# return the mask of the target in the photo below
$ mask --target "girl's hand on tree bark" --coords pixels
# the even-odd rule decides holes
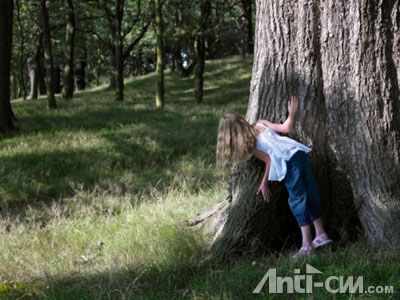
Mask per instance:
[[[298,101],[297,97],[294,96],[293,95],[289,101],[288,106],[289,117],[290,116],[294,118],[296,114],[298,105]]]
[[[265,202],[268,203],[270,202],[271,197],[271,193],[267,185],[261,184],[257,192],[257,195],[261,194],[260,193],[260,191],[262,195]]]

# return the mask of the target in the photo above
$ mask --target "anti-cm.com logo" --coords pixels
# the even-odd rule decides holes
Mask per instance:
[[[253,291],[253,293],[260,293],[260,292],[268,280],[268,293],[313,293],[314,288],[324,288],[331,293],[371,293],[381,294],[385,293],[387,294],[395,292],[393,286],[368,286],[365,290],[364,287],[363,276],[349,276],[345,278],[342,276],[330,276],[324,281],[318,281],[314,280],[315,274],[322,274],[322,272],[308,264],[306,264],[306,274],[301,274],[299,269],[294,269],[294,275],[291,277],[279,277],[276,272],[276,268],[270,268]]]

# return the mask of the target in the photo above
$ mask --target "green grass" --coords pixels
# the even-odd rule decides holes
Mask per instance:
[[[161,111],[154,108],[154,91],[155,83],[153,74],[131,79],[126,82],[125,103],[113,102],[113,93],[102,87],[76,94],[75,99],[69,103],[59,101],[59,108],[56,112],[47,111],[45,100],[13,102],[13,108],[19,120],[20,131],[14,135],[0,140],[0,197],[1,201],[0,222],[0,298],[81,299],[170,299],[175,298],[198,299],[236,299],[255,298],[251,293],[269,267],[277,267],[279,275],[293,275],[293,268],[304,267],[305,261],[294,263],[288,259],[288,253],[255,258],[247,257],[229,263],[198,267],[198,261],[206,244],[200,232],[188,230],[183,221],[226,196],[225,183],[226,171],[215,167],[215,147],[218,119],[227,109],[245,113],[249,94],[251,60],[230,59],[207,61],[204,105],[193,104],[193,78],[183,79],[169,73],[166,77],[166,109]],[[398,275],[400,255],[394,250],[383,252],[367,246],[361,242],[333,251],[327,251],[307,261],[313,266],[324,272],[323,276],[338,275],[363,275],[367,285],[394,285],[397,292],[400,285]],[[315,294],[316,299],[352,299],[347,295],[335,295],[319,290]],[[291,299],[290,295],[279,295],[275,298]],[[262,298],[271,297],[264,288]],[[251,265],[253,259],[264,265]]]

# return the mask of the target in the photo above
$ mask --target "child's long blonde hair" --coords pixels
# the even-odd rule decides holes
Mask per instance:
[[[216,152],[217,164],[222,165],[226,165],[235,161],[240,161],[245,159],[249,156],[251,151],[255,148],[257,134],[255,128],[251,125],[240,115],[234,112],[228,112],[220,119],[218,131],[217,145]]]

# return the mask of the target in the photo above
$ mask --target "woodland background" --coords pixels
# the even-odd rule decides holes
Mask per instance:
[[[392,285],[395,293],[378,297],[396,299],[400,285],[398,274],[400,260],[398,246],[386,242],[397,239],[395,217],[398,210],[397,166],[398,82],[400,33],[398,1],[368,2],[344,1],[156,0],[152,1],[124,0],[77,1],[73,0],[0,0],[0,298],[101,299],[254,298],[252,291],[269,268],[276,267],[281,276],[292,276],[294,268],[303,268],[307,262],[323,272],[323,276],[364,275],[364,285]],[[300,99],[300,112],[294,137],[315,147],[312,163],[322,189],[327,227],[336,241],[334,246],[305,261],[294,262],[288,258],[299,242],[299,233],[287,205],[287,196],[281,185],[273,186],[273,204],[266,208],[261,198],[254,195],[262,167],[255,159],[235,169],[220,169],[214,164],[218,119],[229,109],[247,116],[250,121],[265,117],[277,122],[284,121],[286,102],[294,92]],[[354,147],[338,149],[333,142],[349,128],[366,128],[365,124],[381,124],[385,132],[376,132],[379,158],[392,149],[390,156],[378,171],[388,177],[369,176],[370,185],[357,181],[368,167],[370,143],[361,144],[362,152],[354,153]],[[370,195],[391,195],[380,202],[391,208],[378,213],[363,203],[372,203]],[[339,64],[357,67],[363,83],[353,90],[352,68],[337,68]],[[348,30],[353,21],[365,24],[361,34]],[[338,161],[338,153],[352,153],[342,166]],[[333,296],[319,288],[314,294],[317,298]],[[288,295],[271,295],[263,288],[262,296],[280,299]],[[209,253],[221,260],[203,262]],[[353,35],[360,38],[360,44],[347,42]],[[336,127],[326,127],[332,119],[339,120]],[[348,299],[349,295],[335,295],[336,299]],[[358,110],[360,102],[371,108]],[[336,195],[331,188],[336,177]],[[329,139],[325,133],[334,128]],[[362,54],[367,58],[355,63]],[[354,117],[352,111],[363,112]],[[365,168],[358,168],[357,159]]]

